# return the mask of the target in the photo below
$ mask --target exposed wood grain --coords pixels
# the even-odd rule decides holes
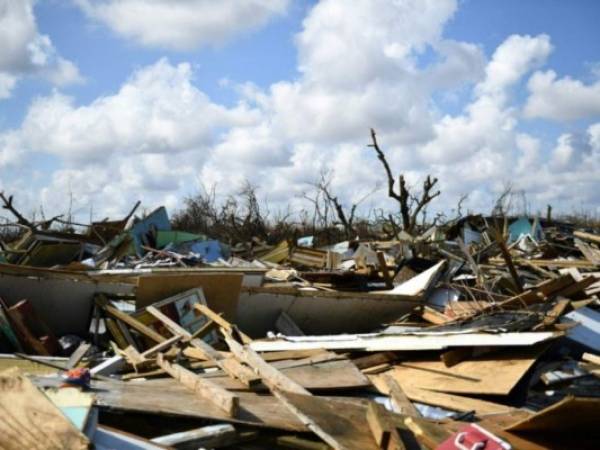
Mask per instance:
[[[418,388],[411,385],[403,385],[402,387],[405,394],[410,400],[462,412],[475,411],[478,415],[485,414],[493,414],[506,413],[512,410],[512,408],[504,405],[478,399]],[[383,378],[386,374],[370,375],[370,379],[379,391],[385,394],[389,393],[389,389]]]
[[[233,334],[233,328],[231,324],[225,319],[220,315],[215,312],[207,306],[199,303],[194,305],[194,308],[200,312],[219,326],[229,331]],[[251,342],[251,338],[242,332],[238,330],[238,333],[242,339],[242,342],[245,343]]]
[[[41,450],[87,449],[89,442],[46,396],[41,392],[27,379],[21,376],[0,376],[0,447],[4,450],[20,450],[24,449]]]
[[[253,374],[250,370],[238,363],[235,359],[229,358],[225,358],[217,351],[206,342],[197,338],[191,339],[191,334],[182,327],[153,306],[148,306],[146,310],[165,325],[172,333],[182,336],[190,340],[190,344],[202,352],[205,359],[213,360],[218,366],[231,376],[238,379],[247,386],[252,386],[260,383],[260,378]]]
[[[598,430],[598,419],[600,416],[600,398],[593,398],[575,397],[569,396],[561,401],[534,414],[524,419],[520,420],[504,428],[507,431],[554,433],[582,433],[596,436],[600,435],[600,430]]]
[[[86,342],[81,342],[77,349],[72,353],[67,363],[66,368],[69,369],[76,367],[87,353],[91,346],[91,344]]]
[[[194,373],[177,364],[172,364],[165,360],[162,353],[158,353],[156,360],[157,364],[174,378],[183,384],[183,385],[197,394],[205,400],[213,403],[227,413],[231,417],[235,416],[238,409],[239,402],[239,398],[220,386],[205,378],[200,377]]]
[[[388,394],[391,399],[392,405],[397,412],[409,416],[416,417],[420,417],[420,414],[416,408],[409,399],[399,383],[394,378],[387,374],[383,374],[382,379],[384,384],[388,390]]]
[[[254,369],[260,376],[264,384],[268,386],[270,390],[278,389],[305,395],[310,395],[310,393],[300,385],[290,379],[265,361],[253,350],[243,346],[233,339],[227,331],[223,329],[226,342],[230,349],[235,356],[239,360],[245,363]]]
[[[106,304],[103,307],[109,314],[118,319],[124,322],[131,327],[146,337],[158,343],[162,342],[167,339],[149,327],[138,321],[138,320],[110,305]]]
[[[495,395],[508,395],[518,382],[535,362],[537,358],[544,350],[546,346],[536,346],[531,348],[517,349],[511,349],[499,352],[489,353],[461,362],[448,368],[443,362],[438,360],[422,361],[414,361],[398,364],[391,373],[396,381],[406,390],[407,386],[451,393]]]
[[[384,407],[375,402],[373,402],[368,405],[366,418],[375,441],[379,448],[390,450],[404,450],[405,447],[395,426],[389,419],[386,411]]]

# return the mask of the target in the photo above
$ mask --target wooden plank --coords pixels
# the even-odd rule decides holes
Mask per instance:
[[[126,349],[122,350],[122,353],[126,359],[129,364],[131,364],[137,371],[137,366],[142,364],[148,361],[132,346],[128,346]]]
[[[330,450],[331,447],[326,444],[322,442],[317,442],[310,440],[301,438],[295,435],[287,435],[285,436],[278,436],[276,440],[277,444],[284,448],[287,448],[299,450]]]
[[[66,368],[71,369],[77,366],[86,354],[90,348],[92,344],[85,342],[81,342],[77,349],[72,353],[67,363]]]
[[[235,334],[232,325],[228,321],[208,307],[202,304],[195,304],[194,307],[195,309],[220,326],[221,327],[231,332],[229,333]],[[242,343],[247,343],[252,341],[252,339],[241,331],[237,330],[237,334],[238,333],[242,339]]]
[[[223,331],[226,341],[231,351],[239,361],[243,362],[254,369],[260,376],[264,384],[272,390],[281,390],[298,393],[304,395],[310,395],[309,392],[297,383],[293,381],[265,361],[254,351],[248,347],[244,347],[232,338],[225,329]]]
[[[598,244],[600,244],[600,235],[585,232],[577,230],[573,232],[574,236],[578,237],[578,238]]]
[[[126,346],[130,346],[138,350],[138,345],[134,339],[126,325],[121,321],[117,320],[116,319],[116,324],[119,329],[121,332],[123,337],[127,343],[128,345]]]
[[[149,327],[145,325],[129,315],[108,304],[103,306],[104,310],[114,317],[124,322],[131,327],[146,337],[158,343],[162,342],[166,340],[166,338],[159,334]]]
[[[426,321],[433,324],[439,325],[444,324],[452,320],[452,318],[447,316],[444,314],[428,306],[424,306],[421,313],[421,318]]]
[[[255,352],[249,348],[245,348],[232,338],[227,330],[222,329],[226,341],[235,357],[252,367],[261,377],[263,382],[280,401],[313,432],[335,449],[351,449],[340,441],[338,428],[331,429],[328,418],[324,422],[314,417],[314,411],[310,410],[311,402],[315,398],[308,391],[266,362]]]
[[[238,379],[247,386],[252,386],[260,383],[260,378],[255,375],[251,371],[240,364],[235,360],[231,358],[225,358],[218,352],[203,340],[197,339],[191,339],[190,344],[204,353],[205,359],[213,360],[221,369],[231,376]],[[185,338],[192,338],[190,333],[153,306],[150,306],[145,309],[164,324],[172,332]]]
[[[487,353],[459,363],[451,367],[447,367],[442,361],[436,360],[413,361],[397,364],[390,374],[406,391],[407,386],[451,393],[494,395],[508,395],[519,381],[533,365],[538,357],[545,350],[546,346],[536,346],[531,348],[517,349],[509,349],[499,352]]]
[[[287,336],[301,336],[305,335],[304,333],[293,320],[286,312],[282,310],[275,323],[276,330]]]
[[[600,250],[578,239],[575,239],[575,245],[581,252],[587,260],[600,267]]]
[[[503,405],[473,398],[418,388],[411,385],[403,385],[402,389],[408,399],[418,402],[441,407],[462,412],[475,411],[479,414],[491,414],[506,413],[512,410],[513,408]],[[369,377],[372,382],[379,391],[384,394],[389,394],[389,388],[384,377],[389,374],[369,375]]]
[[[42,340],[42,336],[35,336],[30,325],[35,324],[39,329],[49,333],[47,326],[41,322],[35,314],[30,303],[26,300],[23,300],[7,309],[7,313],[11,320],[13,327],[19,338],[20,342],[24,343],[27,348],[39,355],[50,356],[51,353]],[[52,344],[50,348],[54,347]]]
[[[153,438],[152,442],[166,446],[180,448],[214,448],[232,445],[236,442],[237,435],[234,427],[229,424],[219,424],[215,425],[211,425],[191,430],[180,432]]]
[[[379,449],[366,422],[366,409],[355,409],[350,404],[344,405],[332,402],[325,398],[290,392],[278,391],[277,397],[285,403],[306,425],[312,431],[320,437],[329,445],[335,449],[354,450],[370,450]]]
[[[311,349],[309,350],[297,350],[274,352],[269,352],[261,354],[261,357],[267,362],[292,359],[301,359],[314,356],[321,354],[328,353],[326,350],[320,349]],[[183,353],[186,357],[203,360],[202,367],[205,368],[217,366],[213,362],[207,361],[203,358],[204,352],[193,347],[187,347],[183,349]],[[220,352],[223,357],[230,355],[225,352]],[[352,361],[356,363],[356,360]]]
[[[411,402],[398,382],[394,378],[387,374],[382,375],[383,385],[387,388],[387,392],[390,397],[392,405],[396,412],[405,415],[415,417],[419,417],[421,416],[416,407]]]
[[[399,450],[403,450],[406,448],[400,437],[400,436],[394,425],[387,416],[387,413],[384,407],[375,402],[371,402],[368,406],[367,411],[367,421],[376,443],[380,449]]]
[[[394,289],[393,279],[390,275],[385,258],[384,253],[380,251],[376,252],[376,253],[380,270],[382,273],[387,289]]]
[[[510,412],[513,408],[508,406],[478,399],[458,395],[450,394],[411,387],[405,387],[406,394],[410,400],[435,406],[439,406],[456,411],[464,412],[475,411],[477,415],[497,414]]]
[[[160,343],[159,343],[152,347],[141,353],[141,356],[145,358],[149,358],[153,356],[158,353],[170,348],[171,347],[182,339],[182,336],[176,335]]]
[[[302,386],[306,389],[315,390],[336,390],[364,388],[370,386],[369,380],[348,360],[341,359],[307,364],[302,363],[299,365],[288,367],[284,365],[285,361],[272,363],[272,365],[283,373],[289,378]],[[222,387],[231,390],[249,390],[246,386],[237,380],[220,373],[209,373],[199,375],[218,384]],[[264,389],[264,387],[258,386],[251,389],[256,391]],[[300,362],[301,360],[292,362]]]
[[[584,433],[588,435],[592,434],[597,436],[600,434],[598,430],[598,419],[600,416],[600,398],[573,397],[569,396],[559,402],[544,409],[524,419],[518,421],[504,428],[507,431],[551,433]]]
[[[125,349],[128,345],[127,341],[123,335],[117,324],[115,319],[107,317],[105,320],[106,326],[108,330],[116,342],[117,346],[122,349]]]
[[[541,323],[534,327],[534,330],[546,328],[551,326],[564,314],[572,302],[568,299],[560,299],[552,308],[551,310],[547,312],[544,318]]]
[[[378,366],[390,363],[398,360],[399,358],[398,354],[391,352],[379,352],[375,353],[367,354],[367,355],[352,359],[352,362],[360,369],[367,369],[371,367]],[[266,353],[262,356],[269,355],[269,353]]]
[[[504,308],[514,306],[530,305],[530,304],[542,302],[548,297],[552,296],[575,283],[574,279],[569,273],[560,277],[545,281],[536,286],[535,288],[529,289],[515,296],[496,304],[492,304],[488,307],[483,308],[484,311],[497,307]]]
[[[87,449],[89,444],[88,440],[60,411],[56,406],[25,377],[19,376],[9,376],[1,375],[0,380],[0,409],[2,416],[0,423],[0,448],[8,450],[37,449],[57,450],[68,449]]]
[[[192,372],[177,364],[172,364],[165,360],[162,353],[158,353],[156,359],[156,364],[185,386],[197,394],[205,400],[213,403],[228,414],[229,416],[234,417],[238,409],[239,403],[239,398],[208,379],[202,378]]]
[[[413,433],[419,442],[425,447],[429,449],[437,449],[439,445],[448,439],[451,435],[444,428],[423,420],[419,420],[413,417],[405,417],[404,422],[405,426]]]
[[[600,366],[600,356],[585,352],[582,356],[582,360],[596,365]]]
[[[529,259],[513,258],[513,262],[518,265],[524,264],[527,265],[533,265],[545,267],[564,268],[595,269],[597,265],[586,260],[551,259]],[[489,263],[496,265],[500,264],[505,265],[504,261],[500,258],[490,258]]]

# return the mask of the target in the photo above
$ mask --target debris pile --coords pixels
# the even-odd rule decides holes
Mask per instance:
[[[20,237],[3,244],[0,268],[0,448],[74,448],[95,448],[388,449],[598,449],[600,406],[600,233],[528,217],[489,217],[470,215],[428,229],[414,237],[402,230],[391,239],[351,240],[317,247],[314,236],[272,243],[260,239],[224,243],[204,235],[173,229],[164,207],[142,217],[134,217],[139,204],[123,219],[53,229],[50,222],[34,223],[19,217]]]

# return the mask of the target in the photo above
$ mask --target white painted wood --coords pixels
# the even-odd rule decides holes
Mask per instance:
[[[206,448],[210,448],[216,445],[224,446],[229,445],[235,441],[236,435],[236,430],[232,425],[228,424],[217,424],[177,433],[157,437],[151,440],[152,442],[166,446],[176,446],[180,448],[184,445],[185,447]]]
[[[450,347],[521,346],[529,346],[559,336],[561,333],[545,332],[517,332],[515,333],[499,333],[495,334],[487,333],[439,334],[412,334],[396,335],[374,334],[352,335],[320,336],[289,337],[266,340],[256,340],[249,344],[252,349],[259,352],[266,351],[300,350],[315,349],[340,350],[387,351],[402,351],[439,350]]]

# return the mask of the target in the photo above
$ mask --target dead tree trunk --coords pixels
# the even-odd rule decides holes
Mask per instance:
[[[0,198],[4,204],[2,208],[7,210],[11,212],[17,219],[17,223],[31,229],[35,229],[35,225],[25,218],[13,205],[13,197],[11,194],[7,199],[3,192],[0,192]]]
[[[400,174],[398,178],[399,184],[399,189],[396,193],[395,186],[395,180],[388,162],[376,139],[376,133],[374,129],[371,129],[371,134],[372,144],[369,144],[375,151],[384,168],[386,174],[388,185],[388,196],[398,201],[403,224],[403,228],[406,232],[411,233],[415,230],[418,216],[431,201],[436,197],[440,195],[440,191],[433,191],[438,181],[438,178],[432,178],[429,174],[425,179],[420,197],[411,195],[410,191],[403,174]]]

